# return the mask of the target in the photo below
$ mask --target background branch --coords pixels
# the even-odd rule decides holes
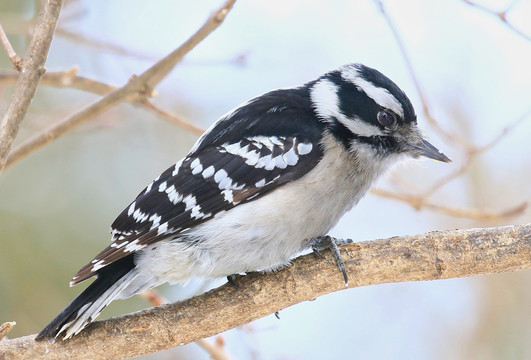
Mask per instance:
[[[11,331],[16,324],[16,322],[7,322],[0,325],[0,341]]]
[[[116,87],[93,79],[77,75],[79,69],[76,66],[67,71],[48,72],[43,75],[40,81],[40,85],[51,86],[59,88],[70,88],[87,92],[102,96],[106,95],[111,92],[117,89]],[[1,70],[0,68],[0,83],[7,84],[15,84],[19,77],[19,73],[13,71]]]
[[[22,70],[21,69],[21,60],[14,50],[8,38],[1,25],[0,23],[0,42],[4,48],[8,56],[8,57],[13,64],[13,68],[18,71]]]
[[[38,17],[35,29],[29,49],[28,53],[21,63],[21,75],[18,80],[10,103],[0,125],[0,173],[3,169],[13,141],[18,134],[19,126],[26,114],[28,108],[38,85],[39,81],[45,70],[44,66],[62,4],[62,0],[43,0],[41,11]]]
[[[102,96],[106,95],[117,89],[116,87],[100,81],[77,75],[78,67],[74,67],[67,71],[49,72],[43,75],[39,84],[60,88],[69,88],[87,92]],[[201,135],[205,130],[181,118],[171,114],[159,108],[147,99],[134,99],[126,98],[122,101],[127,101],[132,104],[140,107],[156,115],[161,118],[181,127],[190,132],[196,135]],[[0,83],[11,84],[16,83],[19,76],[18,72],[10,71],[2,71],[0,68]]]
[[[138,76],[132,76],[126,85],[111,92],[93,104],[78,112],[68,117],[61,122],[27,140],[12,152],[5,165],[6,168],[58,138],[79,125],[103,113],[122,101],[142,101],[151,96],[153,92],[153,88],[165,78],[173,68],[182,58],[221,24],[232,7],[236,0],[227,0],[222,6],[211,15],[208,19],[186,42]]]
[[[426,119],[446,141],[450,143],[457,142],[455,141],[461,142],[460,138],[455,134],[443,129],[439,122],[433,117],[430,111],[431,106],[419,80],[403,40],[398,31],[398,30],[390,16],[387,12],[385,7],[381,0],[373,0],[389,28],[402,55],[402,57],[410,75],[410,77],[417,91],[422,106],[422,110]]]
[[[401,54],[417,92],[422,106],[422,110],[426,119],[440,136],[447,142],[458,146],[462,149],[461,165],[447,175],[439,179],[428,189],[416,195],[403,194],[379,189],[372,189],[371,193],[378,196],[405,202],[418,210],[425,208],[451,216],[486,221],[498,220],[509,217],[520,215],[527,209],[527,201],[519,203],[501,211],[491,211],[480,209],[474,209],[458,208],[434,204],[429,200],[430,196],[452,181],[469,171],[473,160],[494,147],[529,116],[529,111],[512,123],[504,128],[492,141],[484,145],[478,145],[470,143],[460,136],[457,132],[444,129],[432,114],[428,98],[420,82],[416,71],[403,39],[389,13],[381,0],[372,0],[376,6],[389,27]],[[511,28],[516,29],[506,20],[506,15],[510,8],[509,6],[505,11],[495,14]],[[491,12],[487,9],[468,0],[462,0],[468,4],[477,7],[484,11]]]
[[[406,194],[374,188],[370,192],[374,195],[386,198],[403,202],[408,204],[417,210],[428,209],[440,213],[459,218],[465,218],[483,221],[489,221],[500,220],[522,214],[527,208],[527,202],[523,202],[517,205],[501,211],[490,211],[481,209],[457,208],[446,205],[440,205],[429,202],[427,198],[422,196]]]
[[[154,352],[181,345],[231,329],[300,302],[314,299],[325,294],[345,289],[342,277],[329,253],[324,260],[311,254],[297,258],[289,268],[267,275],[255,273],[237,278],[239,289],[225,285],[194,298],[177,303],[149,309],[109,320],[94,323],[77,336],[67,342],[34,342],[34,335],[0,342],[0,359],[65,359],[80,358],[121,359]],[[442,279],[531,269],[531,224],[492,228],[443,231],[357,243],[343,247],[341,252],[349,273],[350,287],[358,287],[385,283]]]
[[[487,7],[477,3],[470,0],[463,0],[463,2],[482,11],[492,15],[496,17],[506,26],[512,31],[516,34],[528,41],[531,41],[531,36],[526,34],[511,23],[507,20],[507,15],[511,8],[517,1],[513,1],[511,5],[508,6],[505,10],[501,11],[496,11],[492,10]]]

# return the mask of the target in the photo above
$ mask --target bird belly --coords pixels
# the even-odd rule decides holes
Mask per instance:
[[[193,277],[222,277],[237,273],[262,270],[274,270],[287,265],[292,258],[306,247],[309,239],[326,234],[339,220],[348,211],[362,198],[382,169],[360,169],[349,162],[358,161],[341,152],[342,148],[328,149],[320,164],[298,180],[287,184],[274,190],[263,197],[216,214],[213,218],[168,240],[161,241],[144,250],[137,258],[137,266],[143,274],[152,274],[159,282],[184,283]]]

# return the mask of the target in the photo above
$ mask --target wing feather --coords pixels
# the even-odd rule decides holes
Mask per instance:
[[[141,192],[137,197],[117,218],[111,226],[113,242],[95,257],[92,261],[77,272],[70,284],[76,284],[98,273],[100,269],[115,261],[140,250],[161,240],[177,237],[181,231],[196,226],[213,217],[219,212],[258,198],[290,181],[300,178],[314,167],[322,157],[322,149],[317,143],[323,130],[302,93],[294,98],[292,93],[288,96],[280,90],[265,95],[250,102],[227,117],[222,119],[205,135],[185,158],[169,168]],[[278,103],[283,101],[293,102],[280,108]],[[268,111],[274,106],[275,111]]]

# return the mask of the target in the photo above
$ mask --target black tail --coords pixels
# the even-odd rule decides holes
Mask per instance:
[[[103,268],[98,272],[96,280],[78,296],[54,319],[38,334],[35,340],[39,340],[52,339],[61,335],[61,333],[65,333],[64,340],[76,334],[96,318],[103,309],[106,306],[113,300],[133,281],[136,276],[134,271],[130,271],[135,268],[133,253],[114,262]]]

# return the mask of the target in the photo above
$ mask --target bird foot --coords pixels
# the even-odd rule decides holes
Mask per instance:
[[[309,243],[314,253],[321,258],[324,258],[320,252],[327,249],[331,251],[332,255],[336,261],[338,266],[341,271],[343,275],[344,281],[346,286],[348,286],[348,277],[346,272],[344,263],[341,257],[339,246],[349,244],[354,242],[350,239],[338,239],[327,235],[325,236],[318,237],[310,240]]]

